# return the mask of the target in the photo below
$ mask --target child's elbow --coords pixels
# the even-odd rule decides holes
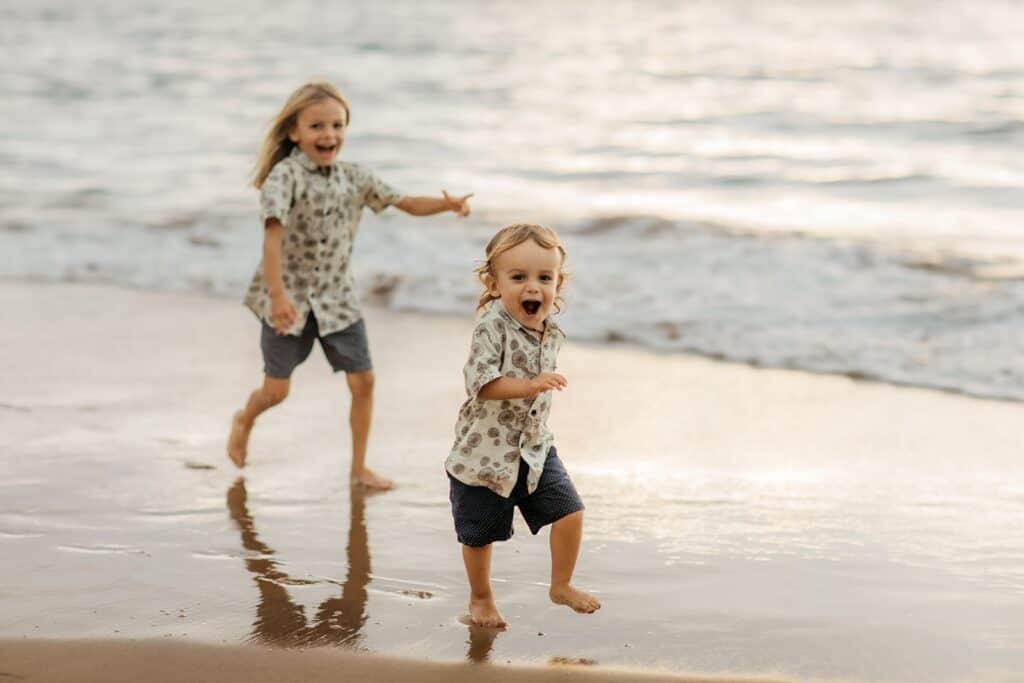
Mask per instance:
[[[410,197],[404,197],[393,204],[394,207],[410,215],[417,216],[415,201],[414,203]]]
[[[483,400],[493,400],[505,398],[501,393],[500,389],[501,383],[501,378],[495,378],[481,387],[477,393],[477,398]]]

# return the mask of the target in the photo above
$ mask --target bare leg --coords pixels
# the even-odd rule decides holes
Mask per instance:
[[[347,373],[346,378],[352,397],[350,412],[350,424],[352,436],[351,484],[374,490],[387,490],[394,487],[394,482],[378,475],[365,466],[368,439],[372,418],[374,375],[373,370],[357,373]]]
[[[601,607],[600,603],[594,596],[572,587],[571,582],[581,544],[583,521],[583,511],[578,511],[560,519],[551,526],[550,543],[552,564],[549,597],[554,603],[566,605],[581,613],[593,613]]]
[[[233,416],[232,425],[227,445],[227,455],[238,468],[244,467],[247,454],[247,446],[250,433],[257,416],[286,399],[289,392],[290,380],[265,376],[263,385],[251,393],[245,407]]]
[[[478,626],[493,627],[506,627],[506,622],[498,610],[494,601],[489,579],[493,544],[480,547],[462,546],[463,557],[470,588],[469,612],[472,623]]]

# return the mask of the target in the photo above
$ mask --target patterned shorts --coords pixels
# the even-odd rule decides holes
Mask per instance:
[[[514,509],[518,507],[532,534],[536,535],[542,527],[551,524],[568,515],[586,509],[560,459],[554,446],[548,452],[538,486],[532,494],[528,494],[526,480],[529,467],[521,460],[517,481],[510,498],[505,498],[484,487],[470,486],[448,475],[450,482],[450,498],[456,533],[461,544],[473,547],[485,546],[493,542],[508,540],[513,534],[512,522]]]
[[[271,378],[288,379],[296,367],[307,359],[315,341],[319,340],[326,357],[334,372],[362,372],[372,369],[365,323],[362,319],[344,329],[321,337],[315,316],[310,312],[301,336],[279,335],[266,322],[262,321],[261,345],[264,361],[264,373]]]

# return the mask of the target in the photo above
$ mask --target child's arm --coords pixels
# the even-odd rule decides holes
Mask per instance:
[[[524,398],[529,398],[550,390],[562,390],[568,385],[565,377],[557,373],[541,373],[531,379],[521,379],[503,376],[492,381],[482,387],[478,394],[478,398],[486,400],[498,400]]]
[[[567,385],[567,380],[563,375],[555,373],[541,373],[530,379],[513,378],[501,374],[504,344],[504,334],[502,324],[486,323],[478,323],[473,333],[470,356],[464,368],[467,392],[470,397],[485,400],[502,400],[534,397],[543,392],[554,390],[562,391]]]
[[[263,261],[264,279],[267,284],[268,292],[271,302],[271,319],[272,325],[278,334],[282,334],[296,322],[298,315],[296,308],[284,289],[282,273],[282,247],[284,232],[284,228],[281,222],[276,218],[268,218],[265,223],[265,228],[263,246]]]
[[[470,208],[467,200],[474,195],[472,193],[459,197],[452,197],[444,190],[441,197],[417,196],[407,196],[394,203],[395,207],[413,216],[427,216],[436,214],[446,211],[452,211],[462,217],[469,216]]]

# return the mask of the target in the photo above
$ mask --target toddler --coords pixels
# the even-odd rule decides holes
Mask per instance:
[[[473,334],[470,355],[464,369],[468,397],[459,412],[454,446],[446,461],[454,523],[470,586],[469,618],[479,626],[504,627],[506,623],[495,603],[489,579],[493,543],[511,538],[514,507],[518,507],[533,534],[550,524],[551,575],[550,600],[586,614],[601,608],[598,599],[572,586],[571,581],[581,543],[584,506],[555,449],[552,434],[546,424],[553,392],[565,389],[568,380],[556,371],[556,357],[565,335],[548,314],[557,307],[565,280],[565,250],[554,231],[537,225],[517,224],[505,227],[492,238],[486,249],[487,261],[476,270],[484,289],[477,308],[482,311]]]

